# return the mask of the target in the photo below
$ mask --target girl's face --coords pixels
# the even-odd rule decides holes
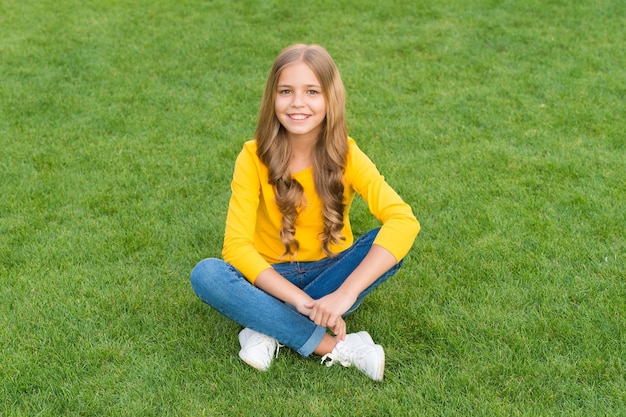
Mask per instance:
[[[326,105],[321,84],[312,70],[303,61],[285,67],[280,73],[275,94],[275,112],[278,119],[287,132],[290,140],[300,140],[305,139],[316,140],[322,128],[322,124],[326,115]]]

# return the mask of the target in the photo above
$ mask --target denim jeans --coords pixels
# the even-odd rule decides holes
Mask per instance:
[[[274,338],[284,345],[296,351],[303,356],[309,356],[319,344],[326,332],[326,328],[317,325],[306,316],[302,315],[292,306],[279,300],[254,286],[234,267],[220,259],[209,258],[199,262],[191,272],[191,284],[198,297],[224,316],[242,325]],[[314,299],[318,299],[337,290],[368,253],[379,229],[375,229],[363,235],[350,247],[333,258],[326,258],[319,261],[283,263],[271,265],[275,270]],[[371,291],[398,271],[403,261],[401,261],[380,277],[359,295],[354,305],[345,313],[344,317],[354,311]]]

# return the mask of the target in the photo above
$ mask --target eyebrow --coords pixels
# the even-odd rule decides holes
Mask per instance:
[[[277,85],[277,88],[293,88],[293,86],[286,84],[281,84]],[[313,87],[321,88],[321,86],[317,84],[308,84],[304,86],[308,88]]]

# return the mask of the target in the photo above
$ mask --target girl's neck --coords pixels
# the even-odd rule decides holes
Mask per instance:
[[[296,140],[291,139],[292,156],[289,164],[290,172],[293,174],[302,171],[311,166],[313,158],[313,153],[316,141],[317,140],[309,140],[302,138],[297,138]]]

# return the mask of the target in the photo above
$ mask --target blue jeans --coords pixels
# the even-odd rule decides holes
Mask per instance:
[[[326,332],[326,328],[317,325],[306,316],[302,315],[292,306],[279,300],[251,284],[236,268],[220,259],[209,258],[199,262],[191,272],[191,284],[198,297],[224,316],[242,325],[274,338],[284,345],[296,351],[303,356],[309,356],[319,344]],[[375,229],[363,235],[349,248],[334,257],[312,262],[279,263],[272,266],[278,273],[297,286],[315,300],[336,291],[368,253],[379,230]],[[354,311],[372,290],[398,271],[403,261],[401,261],[380,277],[359,295],[353,306],[345,313],[344,317]]]

